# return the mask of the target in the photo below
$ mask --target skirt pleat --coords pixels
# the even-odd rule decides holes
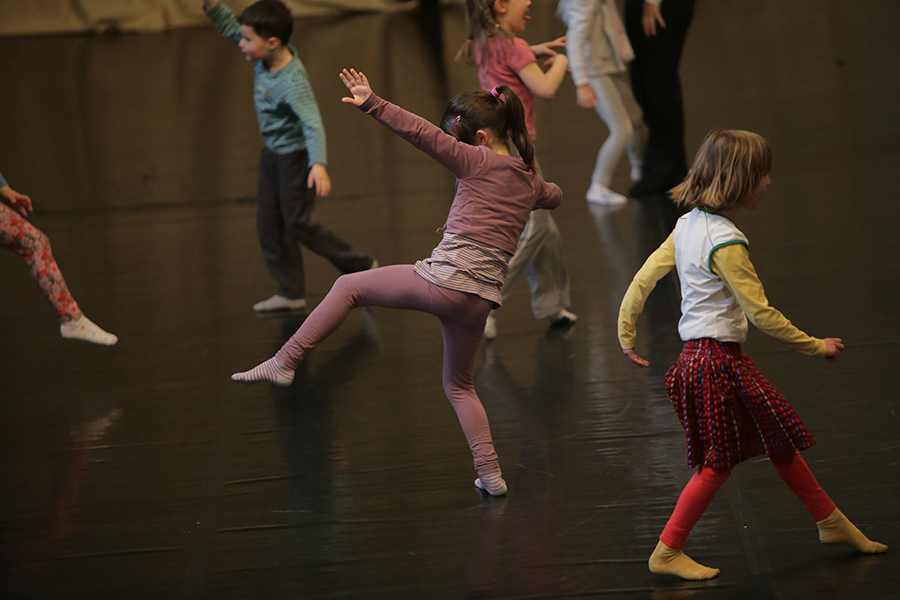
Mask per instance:
[[[680,357],[667,373],[665,379],[666,388],[686,435],[688,467],[693,468],[700,465],[723,473],[751,457],[794,449],[803,450],[815,443],[815,439],[785,399],[760,372],[738,343],[703,338],[686,342]]]

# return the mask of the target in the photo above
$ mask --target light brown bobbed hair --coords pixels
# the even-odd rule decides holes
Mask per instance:
[[[689,208],[702,207],[717,211],[735,207],[747,197],[770,172],[772,164],[771,148],[762,136],[748,131],[716,129],[707,134],[684,181],[669,191],[669,195],[677,205]]]

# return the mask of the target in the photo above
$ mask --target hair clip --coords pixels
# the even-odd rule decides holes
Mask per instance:
[[[458,115],[455,119],[450,129],[450,135],[453,135],[454,131],[456,127],[460,121],[462,115]]]

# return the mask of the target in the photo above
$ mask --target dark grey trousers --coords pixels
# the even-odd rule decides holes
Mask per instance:
[[[305,298],[305,278],[300,243],[327,259],[344,274],[370,269],[374,257],[358,252],[327,228],[310,220],[315,202],[315,191],[307,186],[309,172],[308,155],[305,150],[284,154],[276,154],[265,147],[261,152],[258,185],[257,230],[263,256],[270,274],[279,282],[278,294],[292,299]]]

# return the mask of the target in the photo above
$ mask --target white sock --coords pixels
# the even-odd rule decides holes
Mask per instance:
[[[117,336],[103,330],[84,315],[83,314],[78,318],[60,325],[60,332],[62,336],[67,339],[78,339],[93,343],[110,346],[116,344],[118,340]]]
[[[262,381],[268,381],[282,387],[288,386],[292,383],[294,376],[294,372],[283,365],[274,357],[246,372],[236,373],[232,375],[232,380],[244,383],[254,383]]]
[[[475,486],[493,496],[505,495],[507,492],[507,486],[500,472],[497,472],[493,474],[478,478],[474,481]]]

